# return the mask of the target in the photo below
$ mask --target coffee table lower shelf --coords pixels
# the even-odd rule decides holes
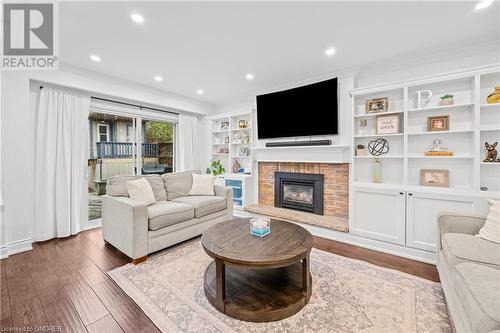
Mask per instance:
[[[301,261],[289,266],[270,269],[254,269],[225,265],[219,262],[222,273],[218,282],[216,271],[216,261],[214,261],[206,268],[204,279],[204,289],[206,297],[215,308],[231,317],[241,320],[255,322],[267,322],[279,320],[289,317],[301,310],[308,303],[311,293],[312,278],[307,268],[308,282],[303,284],[303,265]],[[226,291],[222,295],[217,294],[217,283],[221,289]]]

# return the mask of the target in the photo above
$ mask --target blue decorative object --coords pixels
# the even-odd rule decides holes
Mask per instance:
[[[255,236],[262,237],[267,236],[270,232],[270,220],[267,218],[258,217],[260,218],[254,218],[250,219],[250,234]]]

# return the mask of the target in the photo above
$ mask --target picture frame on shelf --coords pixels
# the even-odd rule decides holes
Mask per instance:
[[[365,113],[369,114],[372,113],[378,113],[385,112],[388,110],[389,104],[389,100],[386,96],[382,98],[376,98],[370,99],[365,102]]]
[[[376,117],[376,133],[377,135],[382,134],[395,134],[399,133],[400,126],[399,125],[399,115],[382,115]]]
[[[420,169],[420,186],[441,187],[449,187],[449,170],[437,169]]]
[[[427,131],[431,132],[438,131],[449,131],[449,115],[442,115],[438,116],[431,116],[427,117]]]

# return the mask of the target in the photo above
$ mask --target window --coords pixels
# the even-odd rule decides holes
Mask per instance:
[[[98,124],[97,127],[98,130],[97,142],[109,142],[109,124]]]

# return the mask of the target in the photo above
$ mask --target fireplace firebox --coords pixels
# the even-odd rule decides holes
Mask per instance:
[[[294,209],[321,215],[323,215],[323,198],[324,176],[320,174],[298,173],[284,172],[274,172],[275,182],[275,207]]]

